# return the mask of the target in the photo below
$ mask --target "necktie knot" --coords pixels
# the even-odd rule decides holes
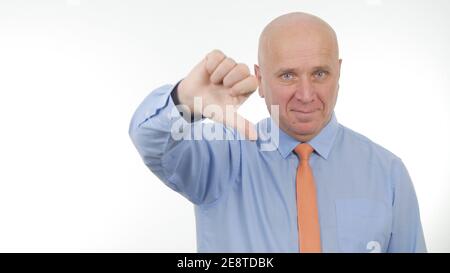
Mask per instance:
[[[306,159],[304,160],[309,160],[309,158],[314,149],[313,148],[312,146],[307,143],[304,143],[297,145],[294,150],[296,154],[300,156],[301,160]]]

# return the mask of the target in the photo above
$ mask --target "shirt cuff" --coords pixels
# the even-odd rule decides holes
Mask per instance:
[[[174,104],[177,106],[181,104],[179,101],[178,96],[178,86],[182,80],[180,80],[175,86],[171,92],[171,98]],[[205,119],[206,118],[202,115],[200,116],[195,116],[192,112],[190,117],[184,117],[186,121],[190,121],[191,123]]]
[[[138,108],[135,118],[136,119],[133,123],[139,127],[150,127],[162,131],[169,132],[173,130],[177,131],[182,127],[188,127],[194,123],[204,120],[204,117],[194,119],[192,116],[187,118],[183,117],[182,112],[177,107],[173,99],[173,95],[181,80],[174,86],[169,84],[161,86],[156,89],[147,96]],[[172,126],[176,123],[177,126]]]

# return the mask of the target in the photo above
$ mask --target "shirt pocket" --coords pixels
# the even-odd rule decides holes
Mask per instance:
[[[366,252],[368,253],[385,252],[390,238],[392,213],[388,206],[382,202],[363,198],[352,198],[348,199],[337,199],[335,202],[336,208],[337,228],[337,232],[339,248],[341,252]]]

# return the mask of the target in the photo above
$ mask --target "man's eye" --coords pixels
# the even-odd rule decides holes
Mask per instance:
[[[285,73],[281,75],[282,79],[285,80],[291,80],[293,77],[292,73]]]
[[[319,79],[321,79],[325,78],[325,76],[329,73],[326,71],[321,71],[323,70],[315,72],[314,76]]]

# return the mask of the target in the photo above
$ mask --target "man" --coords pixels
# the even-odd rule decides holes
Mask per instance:
[[[168,186],[195,204],[198,252],[425,252],[426,248],[420,220],[418,202],[406,168],[398,157],[361,135],[339,124],[333,111],[338,94],[341,63],[336,35],[332,28],[317,16],[297,12],[280,16],[268,24],[259,37],[258,64],[254,67],[256,77],[251,75],[246,65],[237,63],[218,50],[211,51],[176,87],[168,85],[158,88],[147,97],[137,109],[131,121],[129,133],[145,164]],[[259,96],[264,97],[272,117],[260,121],[255,128],[235,110],[259,87]],[[231,139],[189,138],[198,124],[212,132],[221,132],[228,136],[245,135],[246,139]],[[212,127],[197,121],[202,115],[216,121]],[[261,149],[268,138],[275,149]],[[269,128],[279,136],[275,141],[268,136]],[[218,110],[226,110],[230,104],[232,111],[221,115]],[[178,127],[174,125],[181,120],[189,126]],[[182,119],[179,112],[192,114]],[[197,98],[201,98],[201,104],[195,107]]]

